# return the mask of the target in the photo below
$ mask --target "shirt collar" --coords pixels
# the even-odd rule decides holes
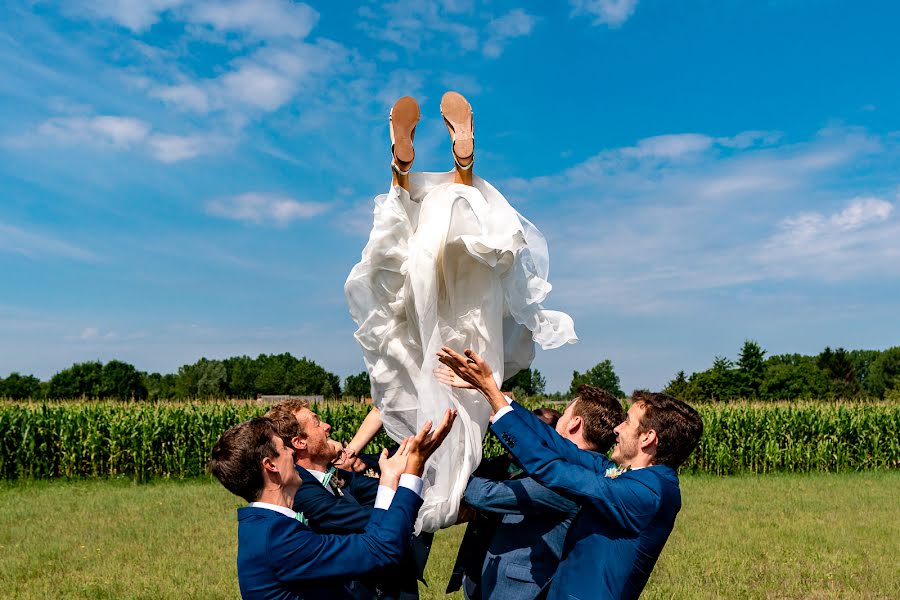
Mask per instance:
[[[291,509],[281,506],[263,502],[251,502],[248,507],[255,508],[261,508],[271,510],[282,514],[292,519],[296,519],[297,513]]]

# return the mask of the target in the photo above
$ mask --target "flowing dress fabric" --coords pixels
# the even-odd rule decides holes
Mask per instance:
[[[572,319],[565,313],[545,309],[540,305],[552,288],[548,282],[549,260],[546,241],[536,227],[519,214],[493,186],[476,176],[471,186],[454,183],[452,173],[410,173],[410,192],[396,185],[375,199],[374,224],[360,262],[352,270],[344,286],[351,314],[359,327],[355,336],[362,348],[371,381],[373,402],[381,411],[385,431],[395,440],[415,434],[427,419],[437,423],[447,408],[457,408],[459,415],[450,434],[426,465],[424,502],[415,531],[432,531],[454,524],[468,478],[481,460],[483,439],[492,410],[478,392],[440,385],[433,375],[441,345],[460,351],[472,347],[494,368],[497,383],[530,366],[535,354],[535,342],[546,350],[577,341]]]

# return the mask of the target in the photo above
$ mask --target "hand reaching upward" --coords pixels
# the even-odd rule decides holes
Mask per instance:
[[[439,382],[446,385],[462,389],[474,389],[473,385],[463,379],[458,375],[449,367],[443,364],[432,371]]]
[[[439,361],[453,372],[455,376],[451,377],[439,368],[434,372],[439,381],[455,387],[465,387],[456,383],[457,378],[482,393],[487,399],[496,412],[507,404],[494,379],[491,367],[476,353],[470,349],[466,349],[462,355],[447,347],[443,347],[437,354]]]
[[[427,460],[446,438],[458,413],[455,409],[447,409],[441,423],[432,431],[432,421],[427,420],[415,437],[409,438],[408,448],[410,456],[405,472],[421,476],[424,471],[424,465]]]

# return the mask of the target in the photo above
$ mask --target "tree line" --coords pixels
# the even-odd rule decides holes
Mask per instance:
[[[126,400],[150,400],[206,398],[252,398],[259,395],[280,394],[359,398],[370,395],[370,379],[366,371],[346,377],[342,387],[340,377],[305,357],[297,358],[288,353],[267,355],[230,357],[222,360],[202,358],[169,374],[142,372],[129,363],[117,360],[76,363],[43,381],[34,376],[15,373],[0,379],[0,398],[21,399],[49,399],[88,398]],[[707,370],[687,375],[680,370],[663,391],[691,402],[726,401],[738,399],[769,400],[900,397],[900,346],[883,350],[851,350],[827,348],[817,355],[786,354],[770,356],[754,340],[746,340],[735,361],[719,356]],[[525,369],[503,382],[503,389],[514,393],[517,398],[540,396],[563,400],[575,396],[580,385],[587,384],[603,388],[620,397],[625,397],[612,362],[607,358],[584,372],[574,371],[568,391],[547,394],[545,379],[537,369]]]
[[[851,350],[826,348],[817,355],[783,354],[766,357],[766,352],[754,340],[745,340],[735,361],[718,355],[709,369],[686,376],[684,371],[678,372],[665,388],[665,392],[688,401],[728,401],[738,399],[763,400],[886,398],[900,398],[900,346],[882,350]]]

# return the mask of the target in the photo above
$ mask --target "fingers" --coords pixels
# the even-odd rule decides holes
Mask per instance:
[[[420,441],[424,440],[431,430],[433,422],[431,420],[427,420],[416,436],[416,440]]]
[[[445,346],[440,349],[445,354],[444,358],[448,357],[460,364],[465,364],[467,359],[464,355],[458,353],[452,349]],[[442,356],[439,352],[438,356],[441,358]],[[441,360],[445,364],[449,364],[445,361]]]
[[[399,455],[403,456],[404,455],[408,455],[410,451],[410,443],[411,437],[405,437],[400,443],[395,455],[399,454]]]

